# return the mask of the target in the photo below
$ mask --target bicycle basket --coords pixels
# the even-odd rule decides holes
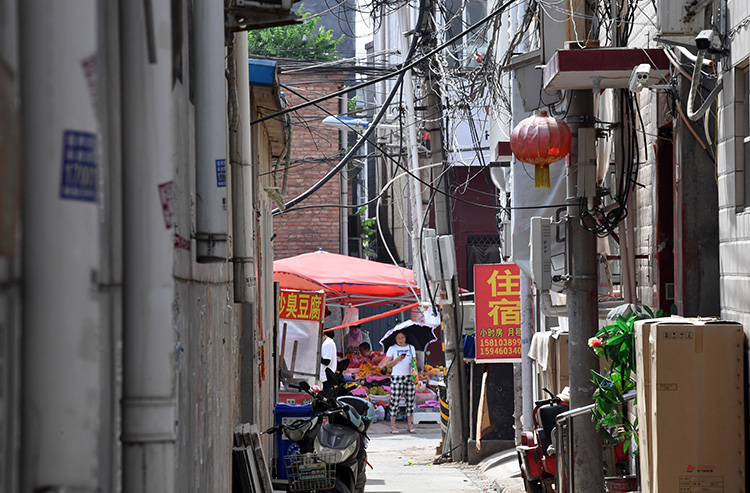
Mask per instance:
[[[289,487],[288,491],[292,492],[311,491],[331,489],[335,487],[335,473],[334,454],[319,454],[310,453],[306,454],[290,455],[284,457]]]

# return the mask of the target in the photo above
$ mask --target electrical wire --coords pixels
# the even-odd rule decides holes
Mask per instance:
[[[339,163],[309,189],[285,204],[284,210],[294,206],[314,193],[326,183],[347,164],[373,132],[387,110],[393,98],[401,85],[406,70],[420,61],[437,52],[445,46],[449,45],[452,40],[459,39],[467,33],[488,21],[517,0],[508,0],[505,4],[499,7],[492,13],[460,34],[421,57],[417,61],[405,64],[403,68],[398,71],[398,78],[395,84],[372,123],[365,132]],[[277,115],[278,116],[290,111],[311,105],[315,105],[333,96],[329,95],[324,98],[319,98],[255,120],[251,123],[259,122]],[[420,36],[415,35],[405,60],[413,59]],[[417,25],[421,25],[424,8],[424,0],[420,0],[419,17]],[[281,207],[272,211],[273,216],[282,213]],[[341,95],[342,91],[338,91],[332,94]],[[353,90],[356,86],[348,88],[347,92]]]
[[[378,122],[382,119],[386,112],[391,101],[402,83],[405,71],[401,71],[393,88],[388,95],[382,107],[376,115],[372,123],[365,132],[352,147],[337,165],[331,170],[314,185],[306,191],[286,203],[284,209],[291,207],[302,201],[314,193],[326,183],[342,169],[351,159],[374,131]],[[409,59],[414,56],[420,37],[415,35],[412,40],[407,57]],[[424,8],[424,0],[420,0],[420,6],[418,20],[418,25],[421,24]],[[322,102],[322,98],[317,98],[319,99],[303,104],[308,106]],[[281,213],[281,209],[274,209],[271,215],[277,215]],[[300,108],[304,105],[299,105],[295,108]]]
[[[389,79],[396,75],[400,76],[408,70],[419,64],[474,30],[482,26],[494,18],[506,8],[519,0],[508,0],[483,19],[447,41],[443,43],[419,58],[410,62],[406,63],[399,69],[393,72],[357,85],[351,86],[314,100],[269,114],[251,121],[250,124],[253,125],[269,119],[278,117],[288,112],[298,110],[321,102],[331,98],[340,96],[348,93]],[[424,13],[424,0],[420,0],[419,16],[420,20]],[[404,59],[409,60],[413,58],[413,53]]]

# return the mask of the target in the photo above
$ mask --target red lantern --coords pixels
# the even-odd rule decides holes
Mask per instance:
[[[549,165],[564,158],[570,152],[571,144],[571,133],[567,124],[552,117],[548,116],[546,112],[540,112],[539,115],[533,115],[521,121],[512,132],[510,140],[510,146],[515,157],[521,161],[535,166],[535,188],[550,188]]]

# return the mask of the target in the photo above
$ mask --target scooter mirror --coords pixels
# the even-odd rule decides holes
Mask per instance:
[[[299,388],[307,393],[311,388],[308,382],[303,380],[299,382]]]
[[[349,367],[350,359],[346,358],[341,360],[337,363],[336,372],[340,373],[347,369]]]

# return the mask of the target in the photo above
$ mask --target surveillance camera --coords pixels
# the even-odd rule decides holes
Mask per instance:
[[[715,34],[713,30],[709,29],[698,32],[700,33],[695,37],[695,43],[698,50],[707,50],[712,47],[713,38]]]
[[[628,86],[629,90],[633,92],[639,92],[644,88],[648,87],[651,68],[650,64],[645,63],[637,66],[633,69]]]

